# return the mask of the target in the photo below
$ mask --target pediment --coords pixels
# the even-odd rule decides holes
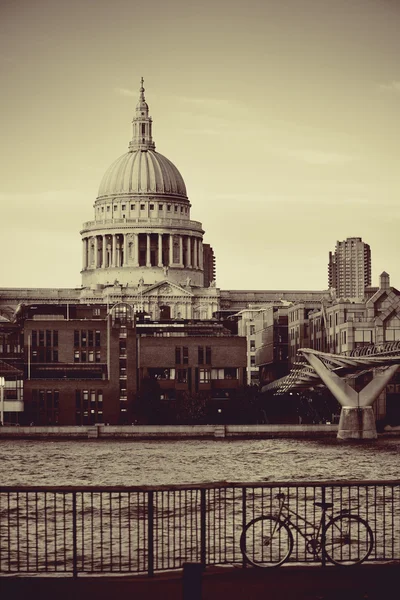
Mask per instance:
[[[188,297],[192,298],[194,294],[190,290],[171,281],[166,279],[150,286],[145,288],[142,293],[143,297],[149,296],[166,297]]]

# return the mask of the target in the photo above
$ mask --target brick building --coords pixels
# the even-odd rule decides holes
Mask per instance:
[[[215,321],[166,320],[155,322],[143,313],[136,316],[133,307],[129,303],[120,302],[111,307],[104,304],[36,304],[22,306],[17,310],[15,323],[7,325],[20,344],[17,348],[3,342],[0,360],[12,350],[17,352],[20,370],[5,360],[4,364],[15,378],[18,372],[21,386],[19,418],[12,416],[13,421],[43,425],[88,425],[96,423],[127,424],[135,422],[140,415],[135,402],[149,380],[156,383],[160,401],[171,404],[168,411],[172,415],[176,400],[182,397],[195,397],[200,393],[207,401],[207,410],[211,412],[226,405],[234,391],[245,383],[246,351],[246,339],[231,334],[222,324]]]

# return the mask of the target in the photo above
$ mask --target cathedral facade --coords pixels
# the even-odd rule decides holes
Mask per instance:
[[[152,133],[152,124],[142,79],[134,117],[132,123],[133,131],[127,152],[114,161],[103,177],[94,206],[94,220],[84,223],[81,233],[82,239],[82,295],[93,301],[97,299],[123,300],[134,304],[137,309],[147,312],[153,319],[171,318],[176,319],[210,319],[219,307],[219,291],[205,274],[209,273],[213,254],[209,246],[204,247],[202,223],[190,219],[190,204],[182,175],[171,161],[156,151]]]

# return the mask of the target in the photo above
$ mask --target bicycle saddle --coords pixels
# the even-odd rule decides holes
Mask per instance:
[[[321,509],[325,510],[329,509],[333,507],[333,503],[323,502],[314,502],[314,505],[321,508]]]

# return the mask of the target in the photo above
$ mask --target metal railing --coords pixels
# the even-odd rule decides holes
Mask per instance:
[[[276,494],[284,493],[290,507],[313,526],[318,523],[321,513],[315,502],[333,502],[332,514],[350,511],[368,522],[373,532],[374,544],[368,561],[400,560],[400,481],[366,481],[358,482],[250,483],[220,483],[191,486],[145,487],[0,487],[0,573],[68,573],[76,576],[80,573],[146,573],[151,577],[158,571],[181,568],[184,562],[195,562],[207,565],[238,564],[246,567],[240,548],[240,537],[246,523],[260,515],[275,513]],[[294,543],[290,563],[309,563],[318,560],[306,541],[293,527]]]

